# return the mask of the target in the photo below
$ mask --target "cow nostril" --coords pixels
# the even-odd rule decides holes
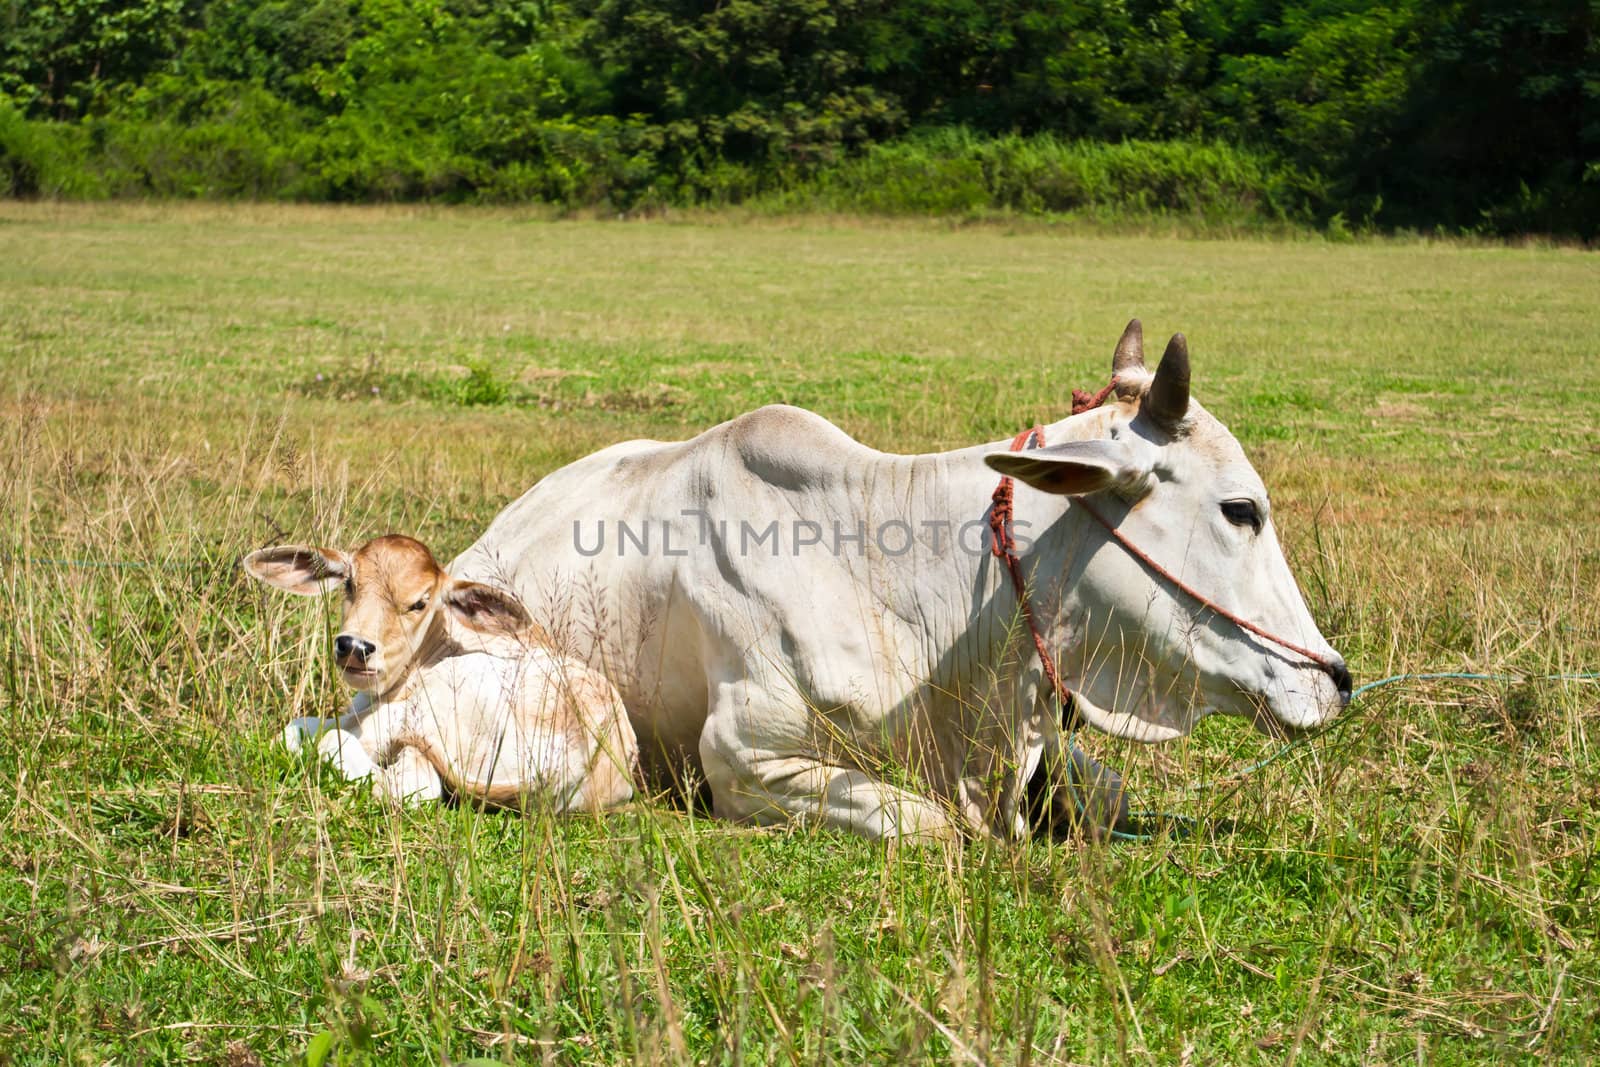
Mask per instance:
[[[1353,685],[1353,680],[1345,662],[1341,658],[1332,665],[1329,672],[1336,686],[1342,704],[1348,704],[1351,698]]]
[[[370,642],[348,634],[341,634],[335,637],[335,650],[336,658],[343,660],[355,657],[364,660],[370,657],[376,650],[376,646]]]

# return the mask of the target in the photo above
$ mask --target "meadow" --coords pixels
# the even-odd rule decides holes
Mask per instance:
[[[1600,670],[1600,258],[1574,249],[1409,241],[1207,240],[995,222],[973,225],[725,215],[626,223],[487,209],[0,204],[0,776],[0,1063],[960,1062],[965,1063],[1585,1063],[1600,1053],[1600,685],[1533,676]],[[265,594],[237,571],[242,553],[282,539],[349,546],[390,529],[420,536],[448,560],[543,473],[618,439],[684,436],[767,401],[812,407],[875,447],[913,452],[999,439],[1067,410],[1071,388],[1103,385],[1118,332],[1136,314],[1150,336],[1189,335],[1196,397],[1235,431],[1271,489],[1278,530],[1315,615],[1361,682],[1401,672],[1481,672],[1519,680],[1391,685],[1356,702],[1330,732],[1247,776],[1234,772],[1276,750],[1242,723],[1210,719],[1187,741],[1151,748],[1087,737],[1086,746],[1128,775],[1142,806],[1190,818],[1135,843],[1064,837],[894,849],[828,831],[738,828],[662,797],[595,819],[434,806],[396,812],[276,743],[287,719],[341,707],[326,648],[333,608]]]

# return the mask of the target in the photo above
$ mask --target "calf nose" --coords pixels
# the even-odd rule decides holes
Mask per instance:
[[[364,661],[376,651],[376,646],[370,642],[350,634],[338,634],[335,639],[335,651],[337,659],[343,661],[353,657],[359,660]]]
[[[1341,703],[1341,707],[1347,706],[1351,699],[1352,693],[1352,677],[1343,658],[1341,657],[1332,662],[1329,668],[1329,673],[1337,688]]]

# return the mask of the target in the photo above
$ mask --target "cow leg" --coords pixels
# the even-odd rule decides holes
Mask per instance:
[[[416,747],[408,745],[400,749],[393,762],[378,772],[373,782],[374,794],[380,798],[398,804],[413,806],[440,799],[443,795],[443,784],[436,770]]]
[[[774,756],[741,739],[732,717],[713,714],[707,721],[700,743],[701,760],[712,791],[714,815],[731,820],[770,824],[795,819],[847,830],[872,838],[944,840],[957,837],[956,828],[944,810],[933,801],[888,784],[859,769],[830,764],[818,758]],[[760,717],[743,708],[745,721],[760,721]]]
[[[1049,819],[1052,829],[1058,832],[1085,832],[1098,837],[1113,831],[1129,831],[1134,828],[1123,780],[1117,772],[1095,760],[1067,737],[1058,735],[1047,743],[1042,763],[1042,770],[1049,796]]]
[[[292,753],[298,753],[303,750],[307,741],[316,741],[327,731],[336,728],[360,735],[360,724],[372,707],[371,696],[365,692],[358,692],[352,699],[350,706],[344,714],[333,720],[314,716],[298,717],[291,720],[284,728],[281,736],[285,747]]]
[[[394,760],[405,724],[403,704],[393,703],[372,706],[360,693],[350,712],[337,721],[337,728],[328,729],[317,742],[317,752],[326,759],[348,780],[367,779]]]
[[[287,750],[292,753],[299,753],[304,749],[306,742],[318,739],[326,729],[338,726],[338,720],[315,717],[298,717],[291,720],[282,730],[282,741]]]
[[[365,779],[372,776],[377,768],[359,736],[346,730],[334,728],[323,734],[317,744],[317,753],[327,761],[347,780]]]

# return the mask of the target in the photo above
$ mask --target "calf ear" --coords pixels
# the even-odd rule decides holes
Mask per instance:
[[[252,552],[243,559],[242,566],[247,573],[261,582],[297,595],[312,596],[337,588],[353,575],[353,569],[349,557],[340,552],[316,547],[291,545],[267,548]]]
[[[516,635],[531,626],[531,618],[518,600],[511,594],[481,583],[466,581],[452,581],[443,595],[444,605],[454,618],[473,630],[488,634]]]
[[[1110,488],[1131,491],[1141,491],[1151,471],[1153,460],[1145,451],[1126,441],[1097,440],[1075,441],[1019,452],[990,452],[984,458],[987,465],[1002,474],[1013,477],[1040,491],[1063,495],[1083,495]]]

